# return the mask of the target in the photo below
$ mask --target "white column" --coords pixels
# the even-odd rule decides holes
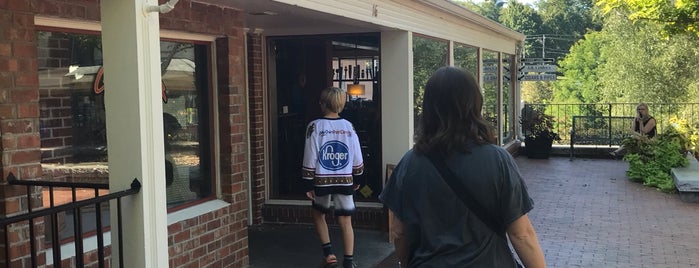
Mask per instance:
[[[157,0],[102,0],[101,5],[106,117],[108,148],[110,189],[114,191],[128,188],[132,180],[136,178],[142,183],[140,194],[122,199],[124,267],[168,267],[167,219],[164,162],[163,124],[162,113],[159,29],[159,13],[145,13],[145,6],[158,5]],[[112,233],[112,267],[119,267],[117,230],[113,224]],[[111,222],[116,223],[116,203],[111,203]]]
[[[413,146],[414,123],[413,104],[413,70],[412,33],[404,31],[381,32],[381,57],[380,68],[381,90],[382,94],[381,101],[383,169],[385,174],[385,164],[397,164],[405,152]]]

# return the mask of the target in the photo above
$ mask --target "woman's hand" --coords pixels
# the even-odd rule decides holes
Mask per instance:
[[[313,190],[306,192],[306,194],[307,198],[311,200],[315,200],[315,195],[314,190]]]

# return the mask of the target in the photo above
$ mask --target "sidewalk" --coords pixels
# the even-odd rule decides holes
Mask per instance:
[[[567,157],[555,157],[539,160],[521,156],[516,159],[534,203],[534,208],[529,216],[537,232],[549,267],[651,267],[656,268],[699,267],[699,203],[683,203],[677,194],[667,194],[628,180],[625,175],[628,164],[622,160],[576,158],[573,162]],[[250,227],[250,268],[277,267],[319,267],[321,250],[312,225],[264,225]],[[387,258],[394,249],[387,241],[387,234],[377,231],[355,229],[355,259],[359,267],[395,267],[395,261]],[[341,256],[341,237],[338,229],[334,227],[331,231],[336,253]]]
[[[309,267],[319,267],[322,260],[322,250],[313,225],[287,224],[266,224],[259,226],[250,226],[249,234],[250,268]],[[355,243],[354,260],[358,267],[374,267],[393,252],[393,245],[388,242],[387,233],[374,230],[355,229]],[[343,249],[340,228],[331,226],[330,233],[334,251],[341,263]]]

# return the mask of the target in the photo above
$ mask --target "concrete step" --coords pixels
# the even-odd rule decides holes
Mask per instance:
[[[699,203],[699,161],[690,154],[687,155],[689,164],[685,167],[672,168],[671,173],[675,183],[676,187],[679,192],[680,199],[685,202]]]

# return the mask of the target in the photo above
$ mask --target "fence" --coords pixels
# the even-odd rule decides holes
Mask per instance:
[[[42,227],[35,224],[42,222],[44,217],[49,218],[45,225],[46,234],[51,236],[51,243],[53,267],[62,267],[61,247],[59,229],[59,215],[72,214],[74,223],[81,223],[85,221],[82,217],[81,208],[95,208],[94,218],[97,241],[97,256],[98,267],[107,267],[103,237],[104,226],[102,222],[101,210],[102,204],[106,204],[111,200],[116,199],[117,208],[117,220],[110,225],[118,229],[119,263],[123,264],[121,205],[121,197],[133,195],[139,192],[141,186],[138,180],[134,179],[130,189],[103,195],[98,194],[98,190],[110,188],[106,184],[58,182],[52,181],[17,180],[11,172],[8,178],[8,183],[12,185],[22,185],[26,187],[29,212],[9,217],[0,219],[0,229],[4,235],[4,265],[9,268],[19,265],[11,260],[12,255],[10,252],[12,247],[18,247],[29,248],[31,253],[30,266],[37,267],[44,262],[38,261],[38,255],[45,247],[36,244],[44,242],[36,238],[38,231],[34,229]],[[73,224],[76,267],[85,267],[83,244],[83,224]],[[30,200],[37,200],[31,196],[36,193],[30,187],[49,187],[49,208],[34,210]],[[54,206],[54,188],[71,188],[72,201],[66,204]],[[93,198],[77,201],[76,192],[78,188],[95,190],[95,194]],[[24,242],[11,241],[10,234],[19,230],[25,230],[25,227],[28,233],[28,241]],[[15,224],[15,231],[9,230]]]
[[[523,113],[536,109],[554,117],[554,131],[560,135],[561,140],[555,142],[559,144],[570,144],[570,133],[572,126],[572,120],[573,116],[598,116],[621,117],[635,117],[637,103],[607,103],[585,104],[566,104],[546,103],[524,104]],[[669,121],[673,117],[686,120],[689,125],[699,129],[699,103],[647,103],[649,110],[649,114],[655,118],[658,133],[661,133],[663,129],[669,125]],[[522,114],[523,117],[528,115]]]

